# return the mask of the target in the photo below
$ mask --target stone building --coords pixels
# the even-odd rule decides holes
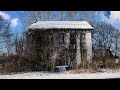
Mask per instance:
[[[71,67],[71,68],[78,67],[84,61],[91,61],[92,59],[92,40],[91,33],[93,29],[93,28],[88,22],[84,21],[39,21],[37,22],[32,24],[29,28],[26,34],[27,44],[27,50],[29,53],[29,57],[35,60],[41,61],[39,63],[44,61],[47,63],[51,63],[48,61],[50,61],[55,64],[54,65],[54,66],[58,66],[67,65]]]

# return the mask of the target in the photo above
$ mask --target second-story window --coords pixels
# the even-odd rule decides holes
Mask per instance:
[[[48,41],[53,41],[53,33],[48,33]]]
[[[59,33],[59,44],[64,44],[65,43],[64,38],[65,40],[65,34],[63,33]]]
[[[76,37],[75,33],[70,33],[70,43],[72,44],[76,44]]]

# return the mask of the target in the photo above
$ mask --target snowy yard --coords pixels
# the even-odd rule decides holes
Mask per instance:
[[[106,72],[102,73],[103,72],[93,73],[89,74],[89,73],[73,74],[68,73],[70,72],[58,73],[53,73],[39,72],[30,72],[26,73],[15,74],[7,75],[0,75],[0,79],[101,79],[116,78],[120,78],[120,72],[116,72],[114,73],[110,72]]]

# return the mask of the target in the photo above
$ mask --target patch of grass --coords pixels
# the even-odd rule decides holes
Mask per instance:
[[[92,68],[86,69],[78,68],[80,69],[75,69],[70,71],[70,73],[74,74],[85,73],[95,73],[99,71],[97,70]]]

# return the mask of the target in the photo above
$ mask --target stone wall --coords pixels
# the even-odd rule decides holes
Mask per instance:
[[[87,31],[86,34],[86,40],[87,52],[87,60],[90,61],[92,60],[92,40],[91,31]]]

